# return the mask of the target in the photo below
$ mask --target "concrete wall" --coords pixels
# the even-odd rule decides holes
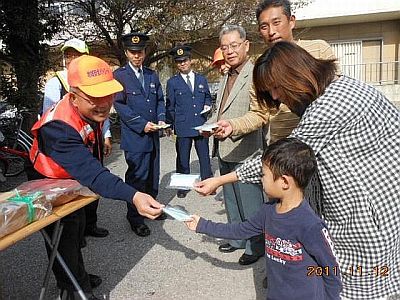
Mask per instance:
[[[375,88],[376,88],[382,92],[386,97],[400,109],[400,85],[398,84],[394,85],[387,85],[375,86]]]
[[[350,41],[363,41],[362,56],[362,62],[367,63],[400,61],[400,20],[390,20],[386,21],[379,21],[354,24],[346,24],[325,26],[305,28],[295,28],[294,35],[296,39],[323,39],[330,43]],[[387,98],[397,104],[400,103],[400,88],[398,84],[391,84],[387,85],[374,85],[384,93]],[[398,77],[400,70],[396,70]],[[380,50],[382,45],[382,51]]]
[[[383,44],[382,55],[382,60],[383,62],[399,60],[400,30],[400,20],[394,20],[390,21],[374,22],[355,24],[350,24],[326,26],[309,28],[296,28],[294,34],[296,39],[323,39],[329,42],[352,41],[382,40]]]

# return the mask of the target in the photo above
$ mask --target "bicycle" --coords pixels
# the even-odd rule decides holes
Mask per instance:
[[[6,177],[12,177],[17,176],[24,172],[26,163],[29,161],[29,150],[33,142],[33,138],[28,134],[22,130],[22,124],[24,119],[23,115],[26,111],[17,109],[5,103],[1,103],[0,110],[0,182],[6,181]]]
[[[17,176],[22,173],[25,169],[25,163],[29,158],[29,153],[25,151],[21,151],[10,148],[6,147],[0,147],[0,173],[5,177],[10,177]]]

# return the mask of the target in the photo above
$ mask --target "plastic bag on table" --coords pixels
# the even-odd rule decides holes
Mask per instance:
[[[35,193],[30,193],[23,195],[16,195],[0,201],[0,238],[17,230],[35,221],[43,218],[46,216],[51,214],[52,206],[42,193],[37,192]]]
[[[29,181],[22,184],[17,187],[18,192],[21,194],[30,193],[38,191],[42,192],[46,199],[52,203],[53,207],[59,206],[71,201],[79,196],[96,196],[96,194],[86,187],[80,184],[78,181],[70,179],[47,179],[41,179]]]

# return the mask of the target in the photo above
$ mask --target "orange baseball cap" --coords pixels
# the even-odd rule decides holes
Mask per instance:
[[[83,55],[72,60],[68,68],[68,72],[67,74],[69,87],[77,87],[86,94],[93,97],[102,97],[110,95],[123,90],[122,86],[118,81],[114,79],[112,70],[106,62],[99,58],[88,55]]]
[[[223,58],[222,50],[219,48],[217,48],[214,53],[213,60],[212,64],[210,65],[214,66],[218,63],[221,63],[225,61],[224,56]]]

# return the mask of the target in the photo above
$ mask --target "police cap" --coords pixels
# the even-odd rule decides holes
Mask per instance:
[[[146,43],[149,39],[149,38],[146,34],[135,32],[127,34],[126,34],[122,36],[122,39],[123,45],[125,49],[134,50],[141,50],[145,48],[146,47]]]
[[[169,54],[173,57],[175,61],[181,61],[187,59],[191,57],[191,47],[186,45],[181,45],[175,47],[169,51]]]

